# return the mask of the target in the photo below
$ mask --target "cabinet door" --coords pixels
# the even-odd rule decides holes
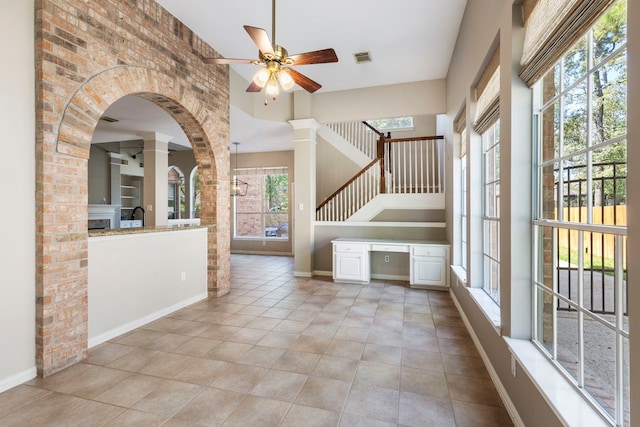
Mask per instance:
[[[334,280],[338,281],[342,280],[346,281],[363,282],[369,282],[369,275],[368,266],[366,260],[367,255],[362,253],[358,254],[352,254],[334,253],[334,267],[333,276]]]
[[[411,284],[419,285],[440,286],[446,286],[446,267],[445,258],[440,257],[412,256],[411,271]]]

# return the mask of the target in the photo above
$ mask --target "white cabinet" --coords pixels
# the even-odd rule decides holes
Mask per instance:
[[[370,279],[369,252],[369,245],[365,244],[349,243],[333,243],[333,278],[336,282],[359,283],[368,283]]]
[[[410,253],[409,278],[410,286],[418,288],[441,288],[448,287],[449,245],[445,243],[424,241],[403,241],[372,239],[352,239],[340,238],[332,241],[333,247],[333,278],[335,282],[358,283],[368,283],[371,277],[370,266],[370,252],[385,252]],[[406,275],[403,280],[407,279]]]
[[[411,245],[411,251],[410,274],[410,285],[413,287],[447,287],[448,285],[449,245],[440,245],[430,244],[428,245]]]

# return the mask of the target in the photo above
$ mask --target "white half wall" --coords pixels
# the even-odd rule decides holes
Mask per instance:
[[[4,135],[0,141],[2,153],[2,174],[5,179],[2,194],[3,206],[0,212],[0,270],[2,274],[0,281],[0,340],[3,349],[0,353],[0,393],[36,376],[35,359],[35,265],[35,109],[34,6],[33,0],[0,0],[0,56],[6,66],[0,67],[0,126]]]
[[[89,308],[89,348],[207,297],[207,228],[196,228],[186,230],[90,237],[88,250],[89,256],[88,288]]]

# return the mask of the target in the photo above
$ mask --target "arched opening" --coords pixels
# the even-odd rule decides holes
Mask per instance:
[[[201,178],[201,224],[207,227],[207,288],[209,296],[223,295],[229,291],[229,235],[228,226],[217,224],[228,224],[229,158],[226,137],[229,129],[220,129],[219,111],[204,103],[182,82],[158,72],[137,67],[121,66],[103,71],[86,82],[76,91],[64,110],[58,130],[54,152],[40,161],[40,171],[43,181],[52,184],[43,186],[38,197],[38,210],[37,255],[40,261],[37,272],[37,298],[36,325],[37,366],[40,375],[46,376],[82,359],[87,356],[88,306],[87,289],[89,260],[86,247],[88,242],[87,175],[92,135],[99,120],[110,104],[125,96],[134,94],[154,103],[168,113],[183,129],[191,144]],[[66,249],[64,259],[55,255],[61,248]],[[73,297],[63,300],[62,289]],[[67,318],[67,322],[55,322],[60,318]]]

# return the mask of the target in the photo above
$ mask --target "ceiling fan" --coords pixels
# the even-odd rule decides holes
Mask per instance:
[[[272,0],[272,36],[270,41],[267,32],[261,28],[245,25],[244,28],[259,49],[259,59],[208,58],[203,59],[205,63],[218,64],[245,64],[264,65],[253,77],[253,81],[245,91],[250,92],[260,92],[264,87],[266,95],[271,97],[275,100],[280,91],[280,86],[284,90],[289,90],[296,84],[311,93],[320,89],[321,85],[292,68],[290,66],[339,62],[334,49],[326,49],[297,54],[289,56],[285,48],[276,44],[275,30],[276,0]]]

